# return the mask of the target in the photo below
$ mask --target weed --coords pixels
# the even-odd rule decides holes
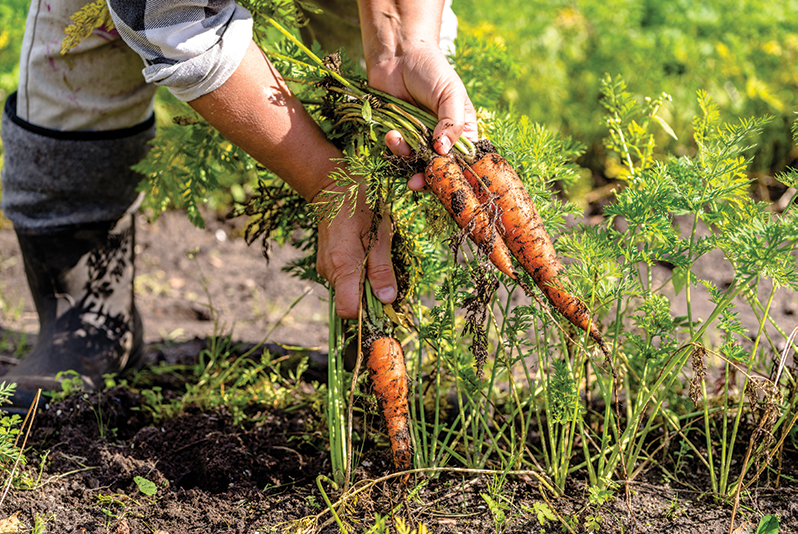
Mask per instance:
[[[780,522],[777,516],[773,515],[765,515],[761,520],[757,527],[756,534],[779,534],[780,530]]]
[[[77,371],[71,370],[57,372],[56,379],[61,383],[61,391],[46,392],[46,395],[49,396],[52,402],[60,402],[72,395],[83,393],[85,390],[83,381]]]
[[[19,415],[10,415],[3,411],[0,417],[0,463],[6,471],[16,460],[20,452],[17,446],[17,440],[20,432],[19,426],[22,421]],[[17,385],[12,383],[8,384],[4,381],[0,383],[0,411],[3,404],[9,404]]]
[[[306,502],[310,507],[315,508],[321,508],[322,506],[317,500],[317,498],[313,495],[309,495],[305,497]]]
[[[588,488],[589,494],[589,501],[595,505],[600,506],[611,499],[615,497],[615,492],[619,485],[611,481],[606,481],[601,487],[597,486],[592,486]]]
[[[488,491],[480,493],[481,498],[485,501],[491,514],[494,527],[494,531],[498,534],[505,532],[510,525],[511,517],[508,517],[508,510],[510,510],[512,501],[502,494],[505,480],[504,476],[494,476],[488,486]]]
[[[584,523],[585,527],[588,532],[596,532],[600,529],[601,523],[601,517],[592,515],[587,515]]]
[[[481,493],[480,495],[487,504],[491,515],[495,532],[499,534],[505,531],[507,527],[507,519],[505,511],[509,506],[501,500],[498,500],[489,494],[485,493]]]
[[[417,527],[413,528],[407,524],[403,518],[400,517],[396,519],[395,525],[397,530],[397,534],[427,534],[429,531],[424,523],[419,523]]]
[[[48,531],[47,525],[50,523],[56,523],[56,517],[54,513],[50,513],[50,514],[46,516],[36,513],[34,519],[34,523],[30,534],[44,534]]]
[[[138,488],[144,495],[148,496],[152,496],[156,494],[157,490],[157,486],[151,481],[143,477],[139,476],[135,476],[134,481]]]
[[[548,504],[544,502],[535,502],[531,509],[524,506],[523,508],[534,515],[540,525],[543,526],[549,521],[555,521],[558,519]]]
[[[97,502],[102,513],[106,515],[108,520],[122,520],[130,511],[130,505],[137,506],[140,504],[133,499],[123,494],[104,495],[100,492],[97,496]]]

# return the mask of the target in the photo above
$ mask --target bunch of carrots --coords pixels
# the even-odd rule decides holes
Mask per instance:
[[[460,228],[464,229],[480,250],[486,254],[496,268],[529,291],[520,279],[512,261],[514,257],[556,309],[574,325],[589,333],[606,354],[604,342],[583,301],[565,289],[561,279],[563,268],[537,209],[518,175],[509,163],[498,153],[489,141],[483,139],[479,144],[474,163],[468,164],[464,158],[453,154],[432,156],[425,170],[426,183],[441,202]]]
[[[336,69],[337,60],[321,60],[292,35],[272,20],[273,25],[314,61],[316,67],[326,75],[320,86],[327,90],[325,107],[335,126],[353,124],[363,126],[375,143],[374,128],[399,131],[418,157],[426,163],[424,173],[427,184],[456,223],[498,270],[520,285],[527,293],[534,296],[531,290],[521,279],[514,265],[513,258],[531,278],[553,307],[577,327],[589,334],[608,357],[608,350],[584,302],[566,289],[563,283],[563,267],[533,202],[517,173],[487,139],[474,144],[462,136],[447,155],[439,155],[432,150],[431,134],[437,122],[435,116],[406,102],[371,88],[362,80],[349,80]],[[364,339],[363,347],[375,394],[379,401],[387,424],[395,465],[399,469],[410,468],[410,434],[408,426],[407,387],[404,358],[399,341],[377,329],[371,329],[372,333]]]

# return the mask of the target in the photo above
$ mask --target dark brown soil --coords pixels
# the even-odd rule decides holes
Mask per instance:
[[[142,400],[136,388],[116,387],[99,394],[84,394],[54,403],[37,415],[28,443],[28,464],[20,469],[35,482],[32,488],[12,487],[2,503],[0,520],[20,511],[21,532],[31,532],[36,520],[45,525],[43,532],[84,533],[199,533],[336,532],[316,478],[331,471],[320,415],[309,408],[288,412],[266,411],[254,415],[254,422],[236,426],[226,409],[190,410],[174,419],[155,422],[151,414],[141,410]],[[261,342],[270,331],[269,342],[311,348],[313,366],[306,378],[325,381],[326,293],[321,287],[291,278],[279,270],[294,254],[290,249],[276,250],[268,268],[256,247],[248,248],[228,222],[209,219],[207,231],[195,230],[181,213],[166,213],[156,224],[139,223],[137,273],[138,304],[147,330],[146,364],[193,362],[214,333],[228,333],[234,322],[233,337],[249,344]],[[630,484],[634,530],[622,489],[604,504],[591,504],[580,473],[573,475],[565,497],[557,499],[541,492],[536,479],[510,475],[501,493],[511,502],[505,525],[495,525],[482,493],[488,492],[492,476],[452,472],[417,478],[416,493],[408,496],[396,481],[377,483],[350,501],[344,516],[352,532],[367,532],[377,516],[401,517],[439,533],[528,532],[563,532],[562,522],[548,519],[542,526],[534,514],[523,510],[547,501],[563,517],[578,517],[574,532],[586,532],[594,517],[597,532],[682,533],[711,534],[728,532],[732,506],[714,500],[708,493],[708,475],[695,460],[683,469],[679,482],[667,482],[656,468],[647,471]],[[12,230],[0,229],[0,294],[4,300],[0,315],[0,355],[6,360],[22,334],[30,345],[37,329],[35,313],[26,288]],[[753,533],[764,514],[778,514],[782,533],[798,533],[798,485],[784,483],[798,478],[798,454],[788,442],[781,489],[763,479],[757,488],[743,495],[734,533]],[[355,478],[362,484],[389,473],[389,450],[367,441]],[[168,390],[181,388],[179,376],[147,374],[146,369],[136,378]],[[144,496],[133,479],[138,476],[156,483],[157,493]],[[786,320],[795,314],[794,295],[777,301]],[[326,482],[321,487],[332,500],[338,495]],[[673,456],[666,451],[658,452],[665,461]],[[290,305],[304,293],[308,293],[294,308]],[[198,247],[195,260],[185,254]]]

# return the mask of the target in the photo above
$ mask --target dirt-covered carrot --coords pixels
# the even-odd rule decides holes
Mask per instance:
[[[485,143],[487,148],[475,163],[464,167],[464,175],[481,203],[485,204],[492,195],[499,215],[499,235],[514,256],[557,310],[576,326],[586,331],[603,346],[603,340],[596,327],[585,304],[576,296],[566,291],[558,279],[561,275],[563,268],[540,216],[532,200],[515,170],[489,143]]]
[[[412,457],[411,437],[409,426],[408,387],[405,362],[402,347],[398,340],[389,336],[385,336],[370,340],[365,348],[366,354],[366,365],[369,371],[374,393],[377,398],[387,426],[387,431],[391,444],[393,459],[396,468],[401,470],[410,469]]]
[[[430,189],[438,198],[460,228],[466,229],[470,238],[489,258],[499,270],[513,279],[517,279],[517,274],[514,269],[510,252],[496,230],[496,226],[464,177],[463,171],[452,155],[437,155],[432,157],[425,170],[425,180]]]

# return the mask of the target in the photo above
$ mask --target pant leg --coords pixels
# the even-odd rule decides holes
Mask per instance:
[[[87,4],[87,0],[32,0],[28,15],[20,60],[20,76],[17,104],[17,116],[23,120],[38,126],[60,131],[89,130],[112,130],[126,128],[145,121],[152,113],[152,104],[155,88],[145,82],[141,73],[144,66],[140,56],[127,47],[114,29],[98,28],[77,47],[63,56],[60,51],[65,29],[71,22],[70,16]]]
[[[4,161],[2,172],[2,209],[18,231],[42,233],[69,225],[115,220],[121,217],[137,199],[136,187],[141,176],[129,169],[146,154],[149,141],[155,134],[152,107],[155,88],[143,81],[141,58],[127,47],[114,30],[98,29],[75,49],[61,56],[60,47],[69,18],[85,4],[87,0],[33,0],[29,12],[20,60],[20,82],[18,92],[7,100],[3,113],[2,130]]]

